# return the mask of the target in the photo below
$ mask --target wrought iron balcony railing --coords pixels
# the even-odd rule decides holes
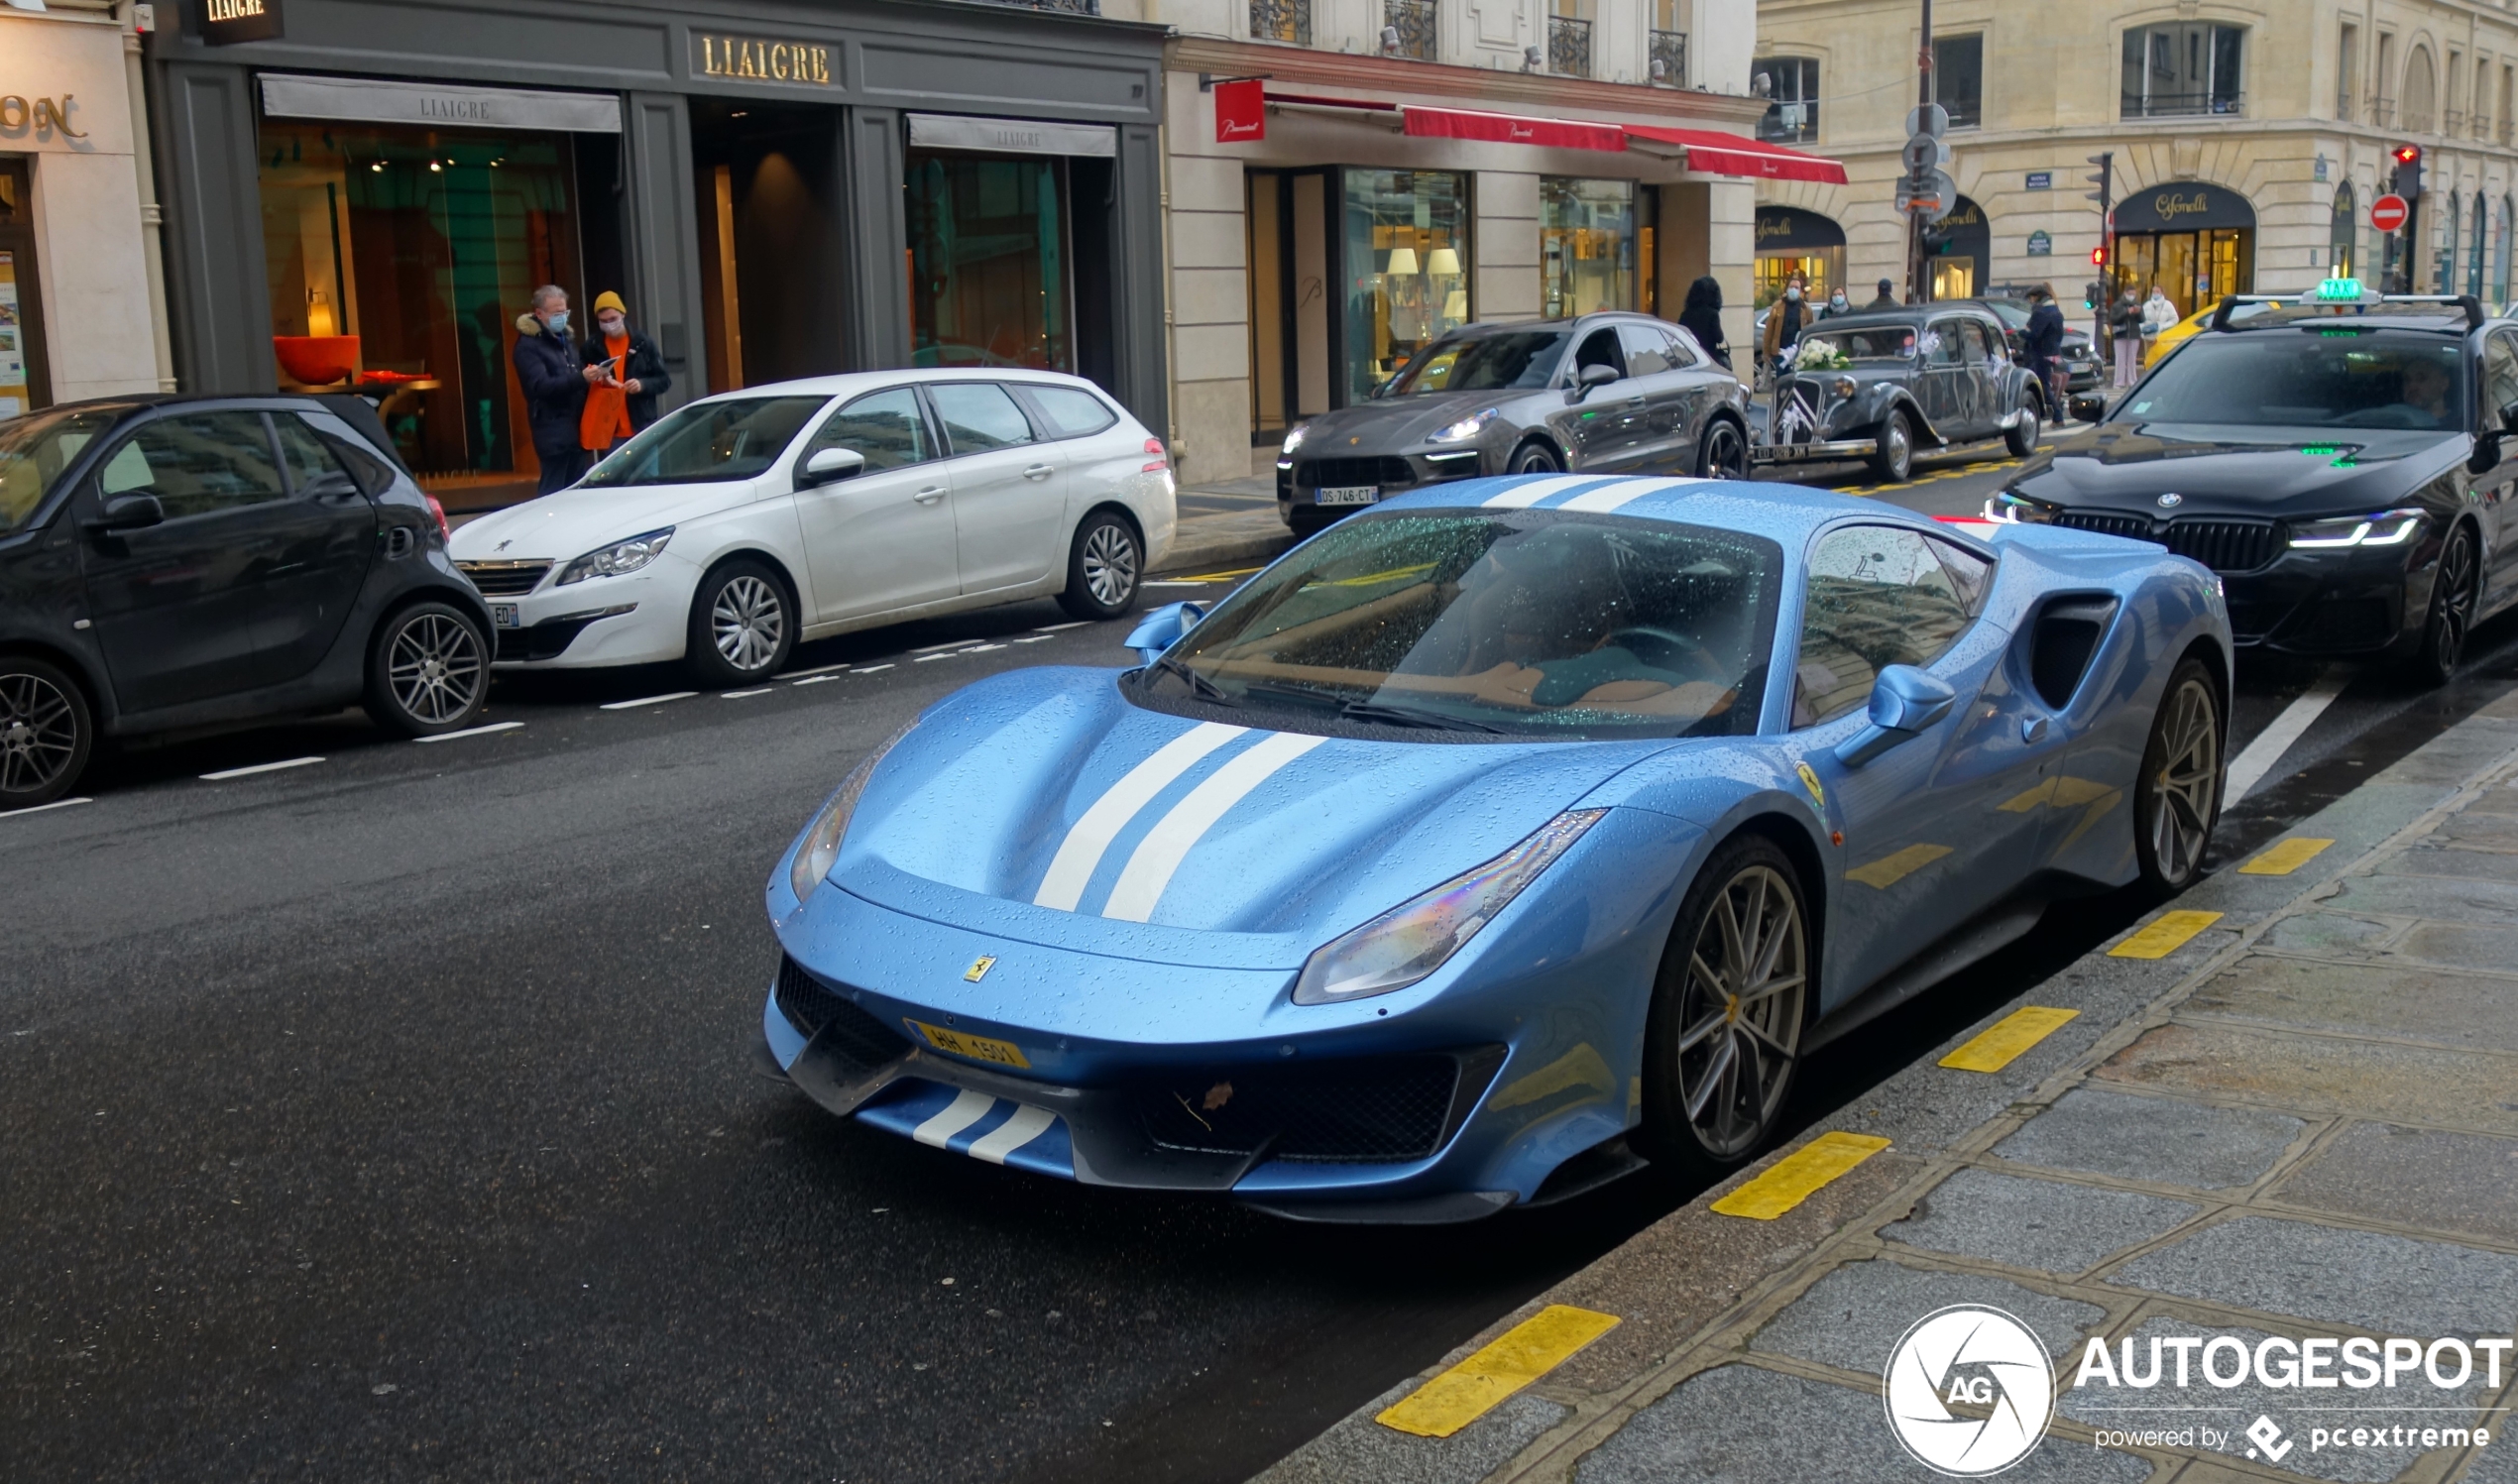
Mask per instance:
[[[1385,49],[1390,55],[1431,61],[1437,58],[1436,0],[1384,0]],[[1394,33],[1396,45],[1390,45]]]
[[[1250,0],[1250,34],[1253,39],[1285,42],[1308,46],[1313,41],[1312,0]]]
[[[1653,83],[1670,87],[1685,87],[1687,79],[1686,50],[1688,37],[1683,32],[1653,30],[1648,33],[1648,77]]]
[[[1548,23],[1547,65],[1550,72],[1564,75],[1591,76],[1592,39],[1592,24],[1589,20],[1562,16],[1549,16]]]

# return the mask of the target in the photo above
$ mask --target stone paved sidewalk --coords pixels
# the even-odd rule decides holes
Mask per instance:
[[[2399,1391],[2073,1387],[2085,1344],[2226,1333],[2253,1347],[2266,1336],[2513,1336],[2518,1305],[2518,697],[2504,699],[2382,773],[2285,838],[2335,842],[2287,876],[2224,870],[2170,905],[2224,916],[2155,963],[2095,954],[2027,997],[2081,1015],[1995,1076],[1957,1072],[1924,1057],[1823,1125],[1890,1138],[1890,1146],[1774,1222],[1725,1218],[1708,1206],[1754,1171],[1701,1198],[1455,1351],[1448,1366],[1549,1303],[1616,1313],[1620,1326],[1447,1440],[1404,1435],[1372,1421],[1420,1381],[1395,1388],[1263,1475],[1266,1484],[1349,1481],[1926,1480],[1936,1477],[1902,1451],[1883,1413],[1883,1365],[1907,1326],[1948,1304],[1992,1305],[2021,1318],[2055,1356],[2058,1407],[2044,1443],[2003,1478],[2197,1484],[2299,1479],[2518,1484],[2518,1444],[2495,1435],[2518,1418],[2518,1365],[2452,1391]],[[2487,1428],[2493,1443],[2310,1449],[2311,1427],[2358,1425]],[[2228,1439],[2218,1447],[2099,1447],[2098,1429],[2182,1428],[2200,1424]],[[2278,1466],[2243,1434],[2262,1416],[2282,1430]]]

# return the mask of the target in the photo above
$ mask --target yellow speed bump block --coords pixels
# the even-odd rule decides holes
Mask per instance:
[[[1393,1429],[1428,1437],[1449,1437],[1621,1322],[1617,1315],[1552,1304],[1378,1415],[1376,1422]]]
[[[2333,839],[2309,838],[2293,838],[2277,843],[2239,867],[2238,873],[2252,875],[2287,875],[2302,867],[2336,843]]]
[[[2167,957],[2224,916],[2218,912],[2180,910],[2166,913],[2108,952],[2111,957],[2143,960],[2157,960]]]
[[[1779,1217],[1891,1142],[1888,1138],[1831,1131],[1808,1143],[1710,1206],[1715,1213],[1769,1221]]]
[[[2011,1013],[1938,1062],[1941,1068],[1988,1074],[2000,1071],[2080,1013],[2076,1010],[2028,1006]]]

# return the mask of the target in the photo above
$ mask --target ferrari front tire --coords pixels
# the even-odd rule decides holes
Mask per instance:
[[[1683,900],[1655,984],[1648,1020],[1642,1141],[1654,1159],[1684,1175],[1713,1178],[1753,1157],[1774,1135],[1795,1074],[1816,965],[1809,918],[1797,870],[1779,846],[1763,836],[1741,835],[1716,850]]]
[[[2199,879],[2222,803],[2226,766],[2222,706],[2209,669],[2190,656],[2173,671],[2151,728],[2134,788],[2136,856],[2142,885],[2154,896],[2178,893]]]

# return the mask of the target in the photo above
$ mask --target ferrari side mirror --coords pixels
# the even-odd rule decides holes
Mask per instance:
[[[1136,651],[1142,664],[1151,664],[1202,618],[1204,609],[1197,603],[1179,602],[1158,608],[1148,613],[1126,638],[1125,644]]]
[[[1835,751],[1838,759],[1848,767],[1859,767],[1944,720],[1955,705],[1956,693],[1950,685],[1913,666],[1892,664],[1881,669],[1869,702],[1869,725]]]

